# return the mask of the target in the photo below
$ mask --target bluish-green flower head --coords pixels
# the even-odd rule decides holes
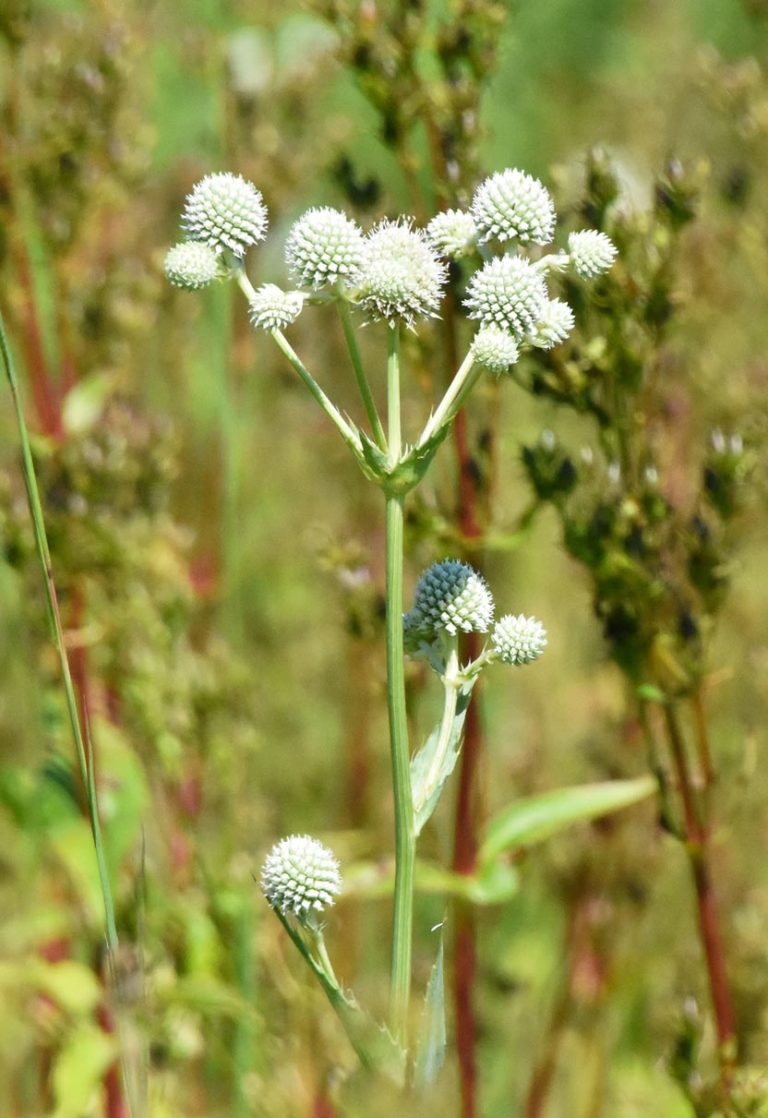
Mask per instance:
[[[539,658],[547,645],[546,632],[543,625],[537,619],[520,615],[506,615],[498,620],[491,634],[491,641],[495,658],[507,664],[522,665]]]
[[[358,298],[373,319],[385,320],[392,326],[399,321],[411,328],[415,320],[437,316],[448,269],[438,256],[424,231],[413,227],[409,219],[395,221],[385,220],[376,225],[367,237],[365,258],[359,281]]]
[[[261,888],[270,906],[284,915],[293,915],[303,923],[309,923],[314,915],[333,905],[341,889],[341,875],[338,861],[332,851],[316,839],[306,835],[292,835],[280,841],[272,848],[263,865],[260,881]]]
[[[349,286],[356,286],[362,266],[365,250],[365,238],[359,226],[343,212],[328,207],[310,209],[294,223],[287,238],[285,255],[291,276],[299,285],[318,290],[342,281]]]
[[[497,326],[492,325],[483,327],[479,330],[472,341],[471,350],[475,362],[487,368],[493,373],[500,374],[507,372],[519,359],[519,349],[517,341],[513,335]]]
[[[473,251],[478,240],[478,230],[471,213],[456,209],[452,209],[437,214],[428,224],[426,230],[428,238],[435,249],[440,255],[453,259],[457,259]]]
[[[420,576],[415,589],[414,606],[405,616],[404,623],[406,632],[413,643],[419,636],[423,641],[444,632],[452,636],[460,632],[487,632],[493,620],[494,604],[492,595],[483,577],[469,565],[457,560],[448,559],[434,564]]]
[[[556,215],[552,197],[539,180],[519,170],[507,169],[484,180],[477,189],[472,201],[471,212],[477,226],[482,242],[494,239],[504,242],[514,239],[523,244],[531,243],[541,245],[551,242],[554,230]]]
[[[294,322],[303,309],[304,297],[300,292],[285,292],[275,284],[265,284],[255,291],[249,303],[249,313],[253,325],[264,330],[282,330]]]
[[[617,254],[617,250],[610,238],[603,233],[595,230],[585,230],[569,234],[568,245],[571,263],[578,275],[588,279],[598,276],[609,270]]]
[[[521,341],[532,333],[548,302],[548,294],[545,279],[525,258],[514,254],[492,259],[473,275],[468,285],[464,303],[469,311],[469,317],[480,321],[483,327],[497,326]]]
[[[167,253],[164,266],[166,277],[175,286],[192,290],[201,289],[222,276],[223,272],[218,254],[209,245],[198,242],[185,242],[173,246]]]
[[[546,303],[529,338],[532,345],[547,350],[565,341],[573,329],[575,322],[573,312],[570,306],[560,299],[552,299]]]
[[[264,239],[267,228],[267,210],[260,192],[255,186],[238,175],[226,172],[208,175],[197,183],[187,198],[182,216],[182,225],[190,240],[206,243],[215,250],[227,249],[238,258],[243,256],[248,248]]]

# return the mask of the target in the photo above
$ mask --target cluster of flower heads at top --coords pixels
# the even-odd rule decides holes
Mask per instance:
[[[380,221],[367,234],[344,213],[329,207],[311,208],[292,225],[285,246],[286,263],[297,289],[287,291],[270,282],[258,288],[251,297],[250,311],[254,325],[268,331],[281,331],[295,321],[307,300],[337,296],[359,306],[370,319],[415,326],[415,321],[437,316],[448,272],[446,260],[476,254],[485,261],[470,277],[463,301],[469,316],[480,325],[471,347],[476,362],[500,374],[516,363],[523,344],[548,349],[565,340],[575,324],[572,310],[564,301],[549,296],[546,274],[570,269],[587,280],[609,270],[617,251],[607,235],[590,229],[569,234],[568,250],[535,257],[526,250],[551,244],[557,219],[552,198],[541,182],[521,171],[509,169],[486,178],[476,190],[468,211],[450,210],[436,215],[424,230],[414,226],[410,218]],[[188,240],[173,247],[166,257],[166,275],[177,286],[196,289],[234,273],[249,247],[266,238],[268,213],[259,189],[235,174],[223,173],[205,176],[188,195],[181,220]],[[489,242],[515,242],[521,251],[491,256],[487,246]]]
[[[494,623],[495,604],[491,591],[482,576],[469,565],[458,560],[446,559],[435,563],[422,574],[415,587],[414,606],[403,616],[405,649],[414,658],[426,659],[439,674],[443,671],[446,647],[462,632],[490,633],[490,641],[472,668],[496,661],[508,664],[523,665],[540,657],[547,644],[545,627],[534,618],[523,615],[505,615]]]

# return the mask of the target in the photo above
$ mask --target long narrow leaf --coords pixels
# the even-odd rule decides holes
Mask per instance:
[[[444,936],[441,928],[437,956],[431,972],[426,992],[424,1010],[414,1069],[414,1084],[417,1089],[424,1089],[434,1084],[444,1063],[446,1044],[446,1032],[444,990]]]

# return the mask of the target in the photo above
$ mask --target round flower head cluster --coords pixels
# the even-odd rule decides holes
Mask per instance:
[[[552,239],[555,223],[555,208],[550,194],[539,180],[519,170],[507,169],[484,180],[475,192],[471,207],[471,211],[483,241],[487,241],[495,237],[502,242],[517,238],[521,243],[548,244]]]
[[[368,309],[374,319],[383,319],[392,325],[398,318],[411,327],[415,318],[436,317],[447,273],[446,266],[441,262],[423,230],[413,228],[408,220],[393,221],[385,220],[374,227],[366,239],[366,255],[359,281],[360,300]]]
[[[249,311],[252,323],[257,327],[266,330],[281,330],[293,323],[302,311],[304,296],[299,292],[285,292],[275,284],[265,284],[256,290],[251,299],[249,306]]]
[[[356,223],[341,212],[329,207],[311,209],[295,222],[288,235],[285,250],[286,260],[292,277],[303,286],[319,289],[342,280],[352,285],[356,283],[363,262],[365,243],[362,231]]]
[[[559,298],[548,301],[530,336],[530,340],[534,346],[545,349],[550,349],[564,341],[572,331],[575,323],[573,312],[570,306]]]
[[[255,186],[240,176],[229,173],[218,173],[205,176],[193,189],[187,198],[182,216],[183,227],[191,240],[203,242],[216,249],[228,249],[237,257],[242,257],[248,248],[265,237],[267,225],[267,211],[260,192]]]
[[[594,230],[585,230],[569,234],[568,244],[571,262],[577,274],[585,278],[592,278],[606,272],[611,266],[617,254],[617,250],[612,241],[604,233]]]
[[[516,339],[508,332],[496,326],[491,325],[481,328],[475,336],[471,346],[474,359],[477,363],[487,368],[492,372],[500,374],[505,372],[516,363],[519,357],[519,349]]]
[[[471,213],[454,209],[439,213],[428,224],[426,230],[430,242],[439,253],[450,258],[458,258],[472,251],[478,237],[478,230]]]
[[[479,319],[483,326],[495,325],[512,334],[520,341],[532,332],[543,313],[548,299],[548,294],[544,277],[525,258],[518,256],[503,256],[491,260],[473,275],[468,286],[465,301],[470,318]]]
[[[534,618],[530,618],[522,615],[506,615],[499,619],[494,627],[491,638],[496,657],[504,663],[520,665],[530,662],[541,656],[547,644],[546,632],[542,624]]]
[[[203,288],[222,275],[219,259],[216,252],[206,244],[195,242],[185,242],[173,246],[168,252],[165,259],[165,273],[169,281],[176,286],[193,290]]]
[[[472,567],[458,560],[445,560],[434,564],[420,576],[416,588],[413,609],[406,614],[404,621],[406,632],[435,633],[442,631],[454,635],[458,632],[487,632],[493,620],[494,604],[492,595],[484,580]]]
[[[260,882],[262,890],[270,906],[285,915],[293,915],[305,924],[314,912],[319,912],[334,903],[334,898],[341,892],[341,877],[338,862],[331,850],[318,841],[306,835],[293,835],[282,840],[274,846],[264,862]]]

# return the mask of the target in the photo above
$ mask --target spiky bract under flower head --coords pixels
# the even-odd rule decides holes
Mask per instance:
[[[376,225],[366,239],[366,255],[359,281],[359,298],[374,319],[384,319],[391,325],[400,320],[410,327],[416,318],[436,317],[447,273],[446,267],[437,255],[423,230],[412,227],[409,220],[394,221],[385,220]]]
[[[479,364],[498,374],[504,373],[517,362],[519,355],[519,349],[516,339],[508,332],[496,326],[488,326],[480,329],[474,338],[471,347],[474,360]]]
[[[313,914],[333,905],[335,897],[341,892],[341,877],[338,862],[332,851],[317,840],[307,835],[293,835],[278,842],[269,853],[263,865],[260,882],[262,890],[270,906],[285,915],[293,915],[305,923]]]
[[[182,216],[182,225],[190,239],[203,242],[217,249],[228,249],[237,257],[242,257],[248,248],[265,237],[267,226],[267,210],[260,192],[255,186],[238,175],[226,172],[208,175],[198,182],[187,198]]]
[[[577,274],[585,278],[593,278],[609,270],[617,254],[617,249],[608,236],[601,232],[594,230],[585,230],[569,234],[568,244],[571,262]]]
[[[434,564],[420,576],[416,588],[413,608],[406,616],[406,630],[412,633],[437,633],[441,631],[454,635],[458,632],[486,632],[493,620],[494,604],[490,590],[482,577],[469,565],[457,560],[445,560]]]
[[[281,330],[294,322],[301,312],[305,297],[299,292],[285,292],[275,284],[265,284],[256,290],[251,299],[249,306],[249,311],[252,323],[257,327],[266,330]]]
[[[564,341],[572,331],[575,323],[573,312],[570,306],[562,300],[554,299],[547,302],[530,336],[531,343],[538,348],[550,349]]]
[[[522,243],[547,244],[552,240],[556,218],[554,204],[550,194],[539,180],[519,170],[507,169],[484,180],[476,191],[470,208],[483,242],[496,237],[501,243],[515,238]]]
[[[456,259],[472,251],[477,241],[478,229],[471,214],[457,209],[453,209],[437,214],[427,225],[426,232],[431,243],[440,255]]]
[[[542,624],[534,618],[530,618],[522,615],[506,615],[498,620],[491,635],[491,641],[498,659],[507,664],[521,665],[537,659],[543,652],[547,643],[546,632]]]
[[[364,235],[358,225],[345,214],[330,207],[310,209],[294,223],[289,233],[285,249],[285,257],[292,277],[301,285],[319,289],[342,280],[350,285],[356,284],[362,266],[365,247]]]
[[[188,289],[201,289],[223,275],[218,255],[208,244],[197,242],[185,242],[173,246],[166,255],[164,267],[166,276],[173,285]]]
[[[549,298],[544,277],[525,258],[513,255],[494,258],[473,275],[468,286],[465,301],[471,319],[479,319],[484,327],[495,325],[510,333],[520,340],[531,333],[542,314]]]

